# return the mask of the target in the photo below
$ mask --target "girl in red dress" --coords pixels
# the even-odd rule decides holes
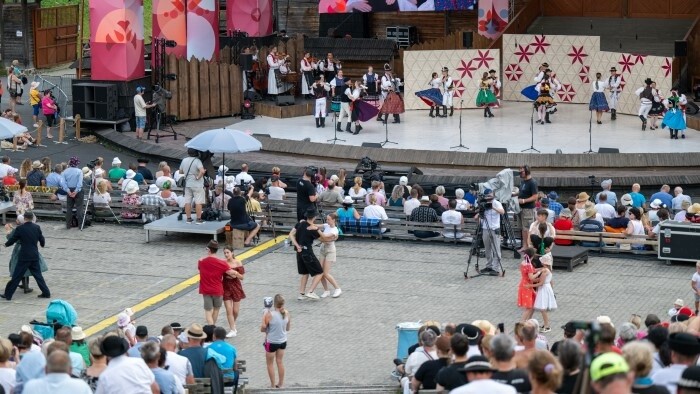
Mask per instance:
[[[532,261],[535,255],[535,248],[529,248],[524,251],[524,258],[520,265],[521,280],[518,287],[517,303],[519,307],[524,309],[521,321],[525,321],[531,318],[534,312],[534,305],[536,294],[536,292],[533,287],[533,283],[539,274],[535,267],[533,266]]]
[[[242,263],[234,257],[233,247],[226,246],[224,250],[224,255],[228,264],[235,273],[236,278],[224,274],[223,281],[224,293],[223,297],[226,314],[230,329],[226,336],[228,338],[237,336],[236,322],[240,309],[240,301],[246,297],[242,287],[242,280],[244,279],[245,269]]]

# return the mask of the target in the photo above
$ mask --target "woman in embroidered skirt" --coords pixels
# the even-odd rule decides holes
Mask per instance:
[[[484,108],[484,117],[494,117],[494,116],[490,109],[491,106],[496,106],[498,103],[498,101],[491,89],[493,81],[489,76],[489,72],[484,72],[482,78],[479,83],[479,91],[476,98],[476,106]]]
[[[553,256],[549,252],[540,257],[539,259],[543,266],[541,273],[544,279],[533,285],[538,288],[534,305],[534,309],[540,311],[542,314],[544,326],[540,330],[542,333],[551,332],[550,322],[548,312],[557,309],[557,303],[551,283],[552,279],[552,272]]]
[[[551,92],[552,88],[552,84],[549,77],[549,75],[546,71],[541,82],[537,84],[535,88],[538,93],[538,97],[535,101],[534,105],[537,110],[538,114],[538,121],[535,123],[541,124],[545,124],[545,114],[557,105],[552,97]],[[550,72],[552,70],[545,70]]]
[[[656,82],[651,82],[651,90],[653,98],[651,108],[649,111],[650,127],[651,130],[654,130],[658,128],[657,123],[657,119],[664,115],[665,108],[663,103],[664,99],[656,87]]]
[[[428,89],[416,92],[415,95],[428,105],[430,106],[430,111],[429,116],[433,118],[435,117],[434,112],[438,112],[438,107],[442,105],[442,99],[443,95],[440,89],[442,82],[437,72],[433,72],[430,80],[428,84],[431,87]]]
[[[671,139],[678,139],[678,131],[683,130],[687,127],[683,112],[679,105],[680,96],[672,95],[666,101],[669,108],[663,118],[661,126],[662,128],[669,127]],[[684,133],[682,138],[685,138]]]
[[[524,257],[520,265],[521,280],[518,287],[517,303],[519,307],[524,309],[521,321],[526,321],[532,317],[536,293],[533,287],[533,279],[537,276],[537,272],[532,263],[532,259],[535,255],[535,251],[533,248],[529,248],[524,251]]]
[[[609,107],[605,95],[604,91],[607,87],[607,82],[601,80],[603,74],[599,73],[596,73],[596,80],[592,84],[592,95],[591,99],[589,103],[589,111],[596,111],[596,116],[597,124],[602,124],[602,120],[601,122],[603,112],[609,111]]]

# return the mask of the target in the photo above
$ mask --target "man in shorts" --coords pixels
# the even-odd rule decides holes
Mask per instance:
[[[147,104],[143,98],[143,94],[145,93],[145,87],[139,85],[136,89],[136,94],[134,97],[134,102],[136,125],[136,139],[143,139],[143,135],[146,124],[147,116],[147,109],[152,108],[156,106],[156,104]]]
[[[202,213],[202,206],[205,202],[204,182],[203,178],[207,171],[198,157],[199,153],[196,149],[188,148],[188,158],[183,159],[180,166],[179,171],[186,178],[184,191],[186,223],[192,224],[191,212],[192,204],[194,201],[196,216],[196,224],[202,224],[205,222],[201,219]]]
[[[529,166],[524,165],[519,168],[519,175],[522,180],[518,194],[518,203],[521,209],[518,215],[518,219],[520,223],[522,236],[522,246],[519,251],[521,252],[530,247],[531,247],[529,237],[529,229],[535,218],[535,202],[537,199],[538,190],[537,183],[531,176]]]
[[[198,261],[198,268],[200,275],[200,279],[199,292],[203,297],[205,316],[208,325],[215,325],[218,318],[219,311],[223,303],[223,296],[224,292],[222,279],[224,275],[235,276],[234,272],[225,261],[215,256],[220,246],[217,241],[211,240],[207,245],[207,255]]]
[[[305,298],[317,300],[321,298],[314,293],[305,291],[309,275],[313,277],[311,289],[315,289],[323,277],[323,269],[318,259],[313,252],[312,245],[313,241],[320,236],[319,229],[314,223],[317,216],[316,210],[312,208],[307,210],[305,216],[306,220],[297,223],[290,233],[289,238],[295,247],[298,272],[301,276],[300,285],[300,294],[297,299],[301,300]]]

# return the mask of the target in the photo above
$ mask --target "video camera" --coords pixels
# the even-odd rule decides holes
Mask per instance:
[[[315,186],[318,184],[319,180],[319,172],[318,167],[314,166],[308,166],[305,171],[306,175],[310,177],[310,182]]]
[[[92,160],[85,165],[91,170],[94,170],[96,166],[99,159],[94,159]]]
[[[494,198],[493,196],[489,197],[482,193],[477,194],[476,206],[476,210],[481,214],[483,214],[486,210],[491,209],[492,209],[493,206],[492,201]]]

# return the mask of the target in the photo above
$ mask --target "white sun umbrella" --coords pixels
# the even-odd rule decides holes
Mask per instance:
[[[13,138],[19,135],[28,131],[27,127],[24,126],[6,118],[0,117],[0,139],[8,139]]]

